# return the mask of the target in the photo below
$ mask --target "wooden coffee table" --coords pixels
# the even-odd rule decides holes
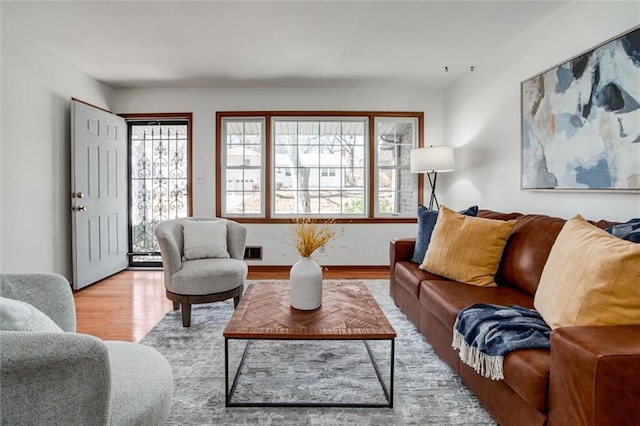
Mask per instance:
[[[312,311],[298,310],[290,306],[289,285],[280,283],[258,283],[249,285],[223,333],[225,340],[225,402],[228,407],[238,406],[263,407],[275,406],[331,407],[393,407],[393,388],[395,345],[395,331],[366,286],[361,283],[338,283],[324,282],[323,287],[323,303],[321,307]],[[234,402],[233,397],[241,370],[252,339],[273,340],[363,340],[373,367],[388,403],[300,402]],[[390,364],[389,387],[386,386],[368,342],[372,340],[388,340],[390,344]],[[239,339],[248,340],[231,386],[229,382],[229,343],[230,339]]]

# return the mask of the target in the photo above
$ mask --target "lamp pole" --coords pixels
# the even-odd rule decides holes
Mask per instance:
[[[431,172],[433,173],[426,172],[431,188],[431,192],[429,206],[429,210],[433,210],[433,206],[435,202],[436,209],[439,210],[439,204],[436,196],[435,189],[436,188],[437,172],[435,171]]]

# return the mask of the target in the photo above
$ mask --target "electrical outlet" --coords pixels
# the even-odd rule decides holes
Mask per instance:
[[[204,184],[205,183],[205,179],[204,176],[200,176],[196,177],[196,183],[200,184]]]

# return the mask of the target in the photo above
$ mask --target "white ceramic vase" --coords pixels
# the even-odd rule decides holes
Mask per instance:
[[[322,303],[322,268],[309,257],[302,257],[291,267],[290,274],[290,302],[292,307],[301,310],[313,310],[319,308]]]

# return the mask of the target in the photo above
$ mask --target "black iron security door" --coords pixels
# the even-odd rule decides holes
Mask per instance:
[[[189,182],[189,132],[187,120],[156,121],[128,121],[129,135],[130,160],[129,189],[130,231],[129,242],[130,246],[129,257],[130,266],[144,267],[149,266],[161,266],[159,248],[153,232],[158,223],[171,219],[188,216]]]

